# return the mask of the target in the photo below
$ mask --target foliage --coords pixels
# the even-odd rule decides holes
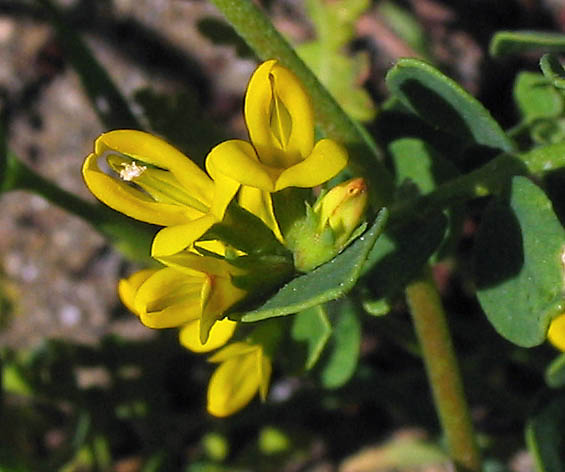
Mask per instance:
[[[210,115],[191,89],[172,94],[146,88],[135,93],[138,117],[69,20],[50,0],[37,1],[64,46],[65,54],[105,128],[128,127],[101,135],[83,169],[85,181],[94,194],[123,215],[84,201],[38,175],[9,150],[3,115],[0,148],[0,191],[31,190],[90,223],[133,260],[153,257],[152,267],[120,281],[121,301],[150,328],[172,328],[143,341],[107,336],[95,347],[48,339],[35,351],[2,349],[0,410],[1,422],[0,470],[117,470],[132,459],[135,470],[285,470],[310,467],[320,440],[327,449],[326,458],[343,462],[340,470],[371,470],[376,467],[400,468],[452,462],[458,470],[499,470],[517,448],[527,447],[539,470],[563,471],[565,357],[546,344],[548,328],[565,312],[563,170],[565,166],[565,71],[558,54],[565,51],[565,35],[528,31],[499,31],[489,43],[493,57],[534,52],[540,55],[539,70],[516,70],[512,92],[516,114],[510,130],[498,122],[503,110],[489,109],[441,70],[416,18],[390,0],[377,9],[394,23],[392,29],[429,60],[399,58],[385,75],[389,95],[377,115],[371,98],[358,80],[367,64],[345,49],[355,37],[354,24],[370,8],[367,0],[308,1],[305,7],[317,37],[292,49],[252,1],[214,1],[232,24],[218,29],[210,18],[198,26],[216,44],[235,46],[238,54],[266,59],[251,76],[243,109],[249,140],[224,140],[233,133]],[[365,447],[405,424],[417,424],[434,436],[389,440],[378,446]],[[205,352],[214,325],[231,324],[209,359],[216,370],[187,351]],[[15,305],[1,278],[0,326]],[[467,405],[471,404],[488,417],[476,420],[482,433],[479,449]],[[206,380],[211,377],[207,406],[216,419],[205,413]],[[300,250],[315,260],[305,265]],[[373,121],[367,130],[355,121]],[[171,143],[142,131],[144,127]],[[258,392],[264,403],[252,400]]]
[[[341,0],[337,2],[329,2],[321,0],[308,0],[305,4],[308,13],[314,24],[316,32],[316,40],[301,44],[296,48],[299,55],[328,89],[348,114],[359,121],[369,121],[374,118],[376,109],[368,93],[360,85],[360,78],[367,70],[369,66],[366,56],[358,53],[351,57],[344,53],[344,48],[354,37],[354,23],[362,13],[368,9],[370,3],[366,0]]]

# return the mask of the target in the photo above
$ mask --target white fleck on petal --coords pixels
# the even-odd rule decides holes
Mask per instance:
[[[129,163],[124,163],[122,164],[124,168],[120,171],[120,178],[126,181],[130,181],[140,176],[148,168],[145,166],[138,166],[134,160],[133,162]]]

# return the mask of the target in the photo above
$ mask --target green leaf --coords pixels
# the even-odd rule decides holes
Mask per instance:
[[[563,111],[563,97],[548,81],[542,74],[530,72],[522,72],[518,74],[514,87],[513,94],[518,107],[525,122],[530,123],[536,120],[544,118],[551,118],[559,116]]]
[[[541,189],[525,177],[513,177],[508,201],[494,200],[485,213],[475,244],[475,273],[479,301],[489,320],[501,335],[516,344],[527,348],[544,342],[550,320],[563,310],[563,264],[562,257],[565,244],[565,232],[552,208],[552,204]]]
[[[56,31],[66,57],[78,75],[87,94],[95,110],[104,126],[109,129],[127,128],[136,129],[143,129],[131,111],[129,105],[104,68],[97,60],[81,37],[67,23],[64,17],[50,0],[37,0],[47,13],[52,24]]]
[[[321,304],[302,311],[295,316],[293,322],[291,330],[291,336],[293,340],[299,344],[304,344],[306,349],[306,359],[304,365],[305,370],[310,370],[317,362],[332,332],[332,328],[329,322],[326,311],[325,306]]]
[[[540,61],[540,66],[544,76],[551,81],[554,87],[561,89],[565,89],[565,70],[563,66],[556,55],[547,53],[543,56]]]
[[[382,209],[370,229],[361,236],[344,251],[329,262],[306,274],[295,278],[279,290],[273,297],[257,309],[242,314],[241,321],[250,322],[268,318],[296,313],[317,305],[339,298],[352,289],[360,275],[364,263],[375,242],[383,230],[388,217],[387,209]]]
[[[565,142],[560,142],[543,146],[537,146],[519,156],[519,159],[526,164],[528,171],[537,176],[545,173],[551,171],[565,167]]]
[[[264,254],[266,255],[247,255],[230,258],[225,258],[234,266],[243,269],[244,273],[241,275],[234,275],[232,278],[233,285],[248,292],[249,296],[245,300],[245,307],[265,298],[265,294],[270,294],[283,284],[291,279],[295,273],[295,269],[291,257],[276,255]],[[159,259],[174,265],[174,261],[175,255]],[[240,305],[235,305],[232,310],[237,312]],[[179,266],[182,267],[182,261]]]
[[[442,242],[446,227],[446,217],[441,213],[435,213],[424,220],[420,219],[411,220],[403,226],[387,230],[377,242],[368,256],[363,275],[371,289],[373,296],[376,300],[393,295],[403,288],[414,276],[418,274],[422,266],[426,263]],[[371,303],[375,303],[374,299]]]
[[[344,300],[331,303],[327,306],[332,321],[333,333],[328,344],[327,351],[327,357],[323,358],[320,374],[320,378],[323,385],[327,388],[338,388],[345,384],[352,376],[357,366],[359,356],[361,339],[361,328],[354,304],[350,299],[346,298]]]
[[[565,137],[565,121],[562,117],[557,119],[546,120],[533,124],[531,128],[531,138],[536,144],[543,145],[564,143]]]
[[[554,398],[542,398],[543,403],[539,409],[528,421],[526,425],[526,442],[529,450],[535,460],[536,468],[539,472],[565,472],[565,394],[562,393]]]
[[[507,151],[513,150],[514,145],[499,125],[492,117],[489,111],[478,101],[455,82],[427,63],[416,59],[407,58],[398,60],[394,67],[390,69],[386,76],[386,82],[390,91],[423,120],[432,125],[463,140],[467,145],[476,144]]]
[[[344,53],[345,46],[355,38],[354,25],[360,15],[369,8],[369,0],[340,0],[332,2],[321,0],[307,0],[306,5],[308,13],[315,27],[317,39],[297,46],[296,50],[301,59],[307,64],[344,110],[354,118],[361,121],[370,121],[375,115],[376,110],[372,100],[367,91],[360,86],[359,78],[369,67],[367,55],[360,54],[350,57]]]
[[[339,0],[335,1],[319,0],[306,0],[306,6],[307,12],[313,23],[315,28],[317,37],[319,42],[327,47],[328,51],[334,51],[345,46],[350,41],[355,38],[355,25],[360,16],[370,7],[370,0]]]
[[[490,43],[489,48],[489,53],[494,57],[512,54],[522,53],[532,51],[553,51],[558,52],[565,51],[565,35],[559,33],[528,31],[500,31],[495,34]]]
[[[390,143],[388,147],[395,170],[397,185],[410,184],[416,185],[419,194],[411,197],[430,193],[439,185],[458,176],[459,172],[453,163],[446,159],[424,140],[417,138],[400,138]],[[464,216],[462,204],[456,204],[448,211],[448,232],[437,254],[438,259],[454,250],[461,233]]]
[[[545,372],[545,378],[546,382],[550,387],[555,388],[559,388],[565,386],[565,353],[560,355],[550,363],[548,367]]]
[[[388,149],[391,155],[393,164],[395,169],[395,178],[398,185],[402,185],[403,182],[408,181],[413,182],[418,188],[419,194],[424,195],[432,191],[440,184],[460,174],[457,169],[452,163],[441,156],[427,143],[423,140],[418,138],[400,138],[390,143]]]

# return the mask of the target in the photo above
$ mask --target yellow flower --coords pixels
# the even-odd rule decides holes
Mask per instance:
[[[237,323],[227,318],[225,318],[215,322],[210,330],[208,340],[203,344],[200,337],[200,319],[189,322],[182,327],[179,332],[179,341],[183,346],[193,352],[200,353],[208,352],[219,348],[225,345],[232,336],[236,328]]]
[[[199,238],[215,223],[222,220],[227,206],[237,191],[238,185],[232,182],[223,182],[221,191],[208,175],[179,151],[160,138],[144,132],[132,130],[116,130],[101,135],[95,142],[94,152],[87,157],[83,166],[83,177],[88,187],[97,198],[114,209],[136,219],[165,227],[154,238],[151,255],[158,256],[170,255],[190,247]],[[100,168],[100,163],[114,171],[115,176],[109,175]]]
[[[181,327],[180,340],[184,346],[196,352],[203,352],[214,349],[224,344],[233,334],[236,323],[229,320],[221,320],[225,311],[246,296],[247,292],[234,286],[231,276],[244,273],[224,260],[185,252],[172,256],[162,258],[162,262],[171,266],[156,270],[148,269],[135,273],[127,279],[121,280],[119,284],[119,294],[125,305],[138,316],[143,324],[151,328],[160,328]]]
[[[230,140],[220,144],[211,150],[206,161],[206,169],[215,181],[228,183],[228,188],[233,189],[233,181],[242,186],[239,198],[242,206],[258,216],[281,237],[274,216],[270,193],[290,187],[311,188],[326,182],[342,170],[347,164],[347,151],[332,139],[323,139],[314,144],[314,113],[309,97],[297,77],[274,60],[269,60],[260,65],[251,78],[246,92],[244,113],[251,143],[240,140]]]
[[[123,304],[133,313],[137,316],[139,315],[135,308],[135,295],[140,286],[152,275],[159,271],[159,269],[143,269],[134,273],[127,278],[121,279],[118,284],[118,294]]]
[[[548,332],[548,338],[551,343],[556,347],[562,351],[565,351],[565,313],[552,320]]]
[[[236,342],[225,347],[211,357],[208,361],[220,364],[213,373],[209,383],[207,398],[207,408],[210,414],[221,417],[229,416],[246,406],[258,391],[262,400],[266,399],[267,392],[272,369],[271,360],[266,354],[262,345],[248,342]]]

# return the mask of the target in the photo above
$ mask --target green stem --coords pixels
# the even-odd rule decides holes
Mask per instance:
[[[379,207],[389,202],[392,198],[393,182],[391,175],[382,163],[383,154],[364,128],[349,117],[311,71],[298,56],[292,47],[274,27],[268,17],[250,0],[212,0],[237,32],[262,60],[274,58],[294,72],[300,79],[310,95],[314,106],[317,122],[328,136],[345,145],[350,153],[350,164],[354,172],[370,179],[374,202]]]
[[[132,259],[144,261],[149,261],[151,243],[156,230],[154,226],[133,220],[102,205],[88,202],[65,190],[41,176],[26,165],[12,153],[8,152],[6,158],[4,172],[0,181],[0,194],[7,191],[18,190],[30,191],[41,196],[51,203],[88,222],[97,230],[110,239],[123,254]]]
[[[80,216],[87,215],[88,221],[95,226],[99,221],[101,217],[100,212],[100,208],[93,204],[81,199],[74,195],[62,189],[33,171],[13,154],[8,151],[5,176],[0,184],[0,191],[22,190],[31,191],[40,195],[50,202],[55,204],[61,208],[72,214]]]
[[[422,276],[409,284],[406,288],[406,297],[420,344],[436,408],[447,443],[449,452],[458,470],[477,472],[481,470],[481,461],[473,430],[468,406],[464,394],[462,380],[453,348],[451,338],[441,300],[431,274],[430,268],[426,267]]]

